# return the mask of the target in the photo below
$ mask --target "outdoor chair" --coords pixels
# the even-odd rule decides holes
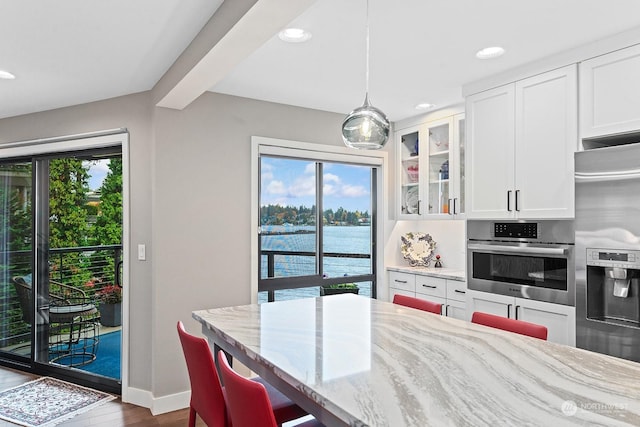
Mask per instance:
[[[69,366],[83,366],[95,360],[99,339],[98,330],[99,314],[97,308],[83,290],[72,286],[49,280],[49,287],[49,356],[50,361]],[[22,311],[22,320],[30,325],[33,318],[32,287],[22,276],[17,276],[12,279]]]

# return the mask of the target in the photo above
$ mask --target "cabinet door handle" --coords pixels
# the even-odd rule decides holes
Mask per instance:
[[[455,213],[452,211],[452,200],[456,200],[454,199],[449,198],[448,201],[448,213],[449,215],[453,215]],[[453,205],[454,208],[456,206],[454,205]],[[454,201],[453,203],[455,203]]]
[[[437,287],[438,286],[430,285],[422,284],[423,287],[427,288],[436,289]]]
[[[512,190],[508,190],[507,193],[507,211],[511,212],[510,202]]]
[[[455,289],[457,290],[454,290],[455,293],[466,294],[466,291]]]
[[[449,309],[449,305],[445,305],[445,314],[444,312],[445,317],[448,317]]]
[[[408,282],[405,280],[401,280],[395,279],[393,280],[397,283],[402,283],[406,284]]]
[[[508,304],[507,307],[507,318],[511,318],[511,310],[512,304]]]
[[[418,200],[418,215],[421,215],[421,200]]]
[[[520,210],[518,206],[519,196],[520,190],[516,190],[515,193],[515,211],[519,211]]]
[[[518,310],[520,306],[516,305],[515,308],[515,319],[519,319],[519,315],[518,312],[519,314]]]
[[[456,214],[457,213],[456,208],[456,202],[457,198],[454,198],[453,201],[453,214]]]

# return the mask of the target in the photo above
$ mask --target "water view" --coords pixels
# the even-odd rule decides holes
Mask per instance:
[[[262,245],[263,252],[274,251],[305,252],[314,253],[316,242],[315,226],[299,226],[283,225],[281,226],[263,226]],[[325,254],[335,253],[344,254],[371,254],[371,227],[365,226],[325,226],[323,248]],[[329,257],[325,255],[323,266],[324,274],[328,277],[337,277],[370,274],[372,270],[370,258],[359,258]],[[289,277],[309,275],[315,274],[315,256],[285,255],[275,255],[274,264],[274,277]],[[280,300],[319,296],[319,287],[315,287],[276,291],[276,300]],[[371,296],[371,282],[358,282],[361,295]],[[268,256],[263,254],[261,262],[261,277],[268,277]],[[267,292],[259,292],[259,302],[267,302]],[[345,278],[345,283],[350,281]]]

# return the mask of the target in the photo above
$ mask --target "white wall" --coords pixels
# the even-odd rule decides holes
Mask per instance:
[[[400,249],[401,245],[401,236],[406,233],[411,232],[422,232],[429,233],[436,243],[435,253],[441,255],[441,261],[444,267],[459,270],[464,270],[465,266],[466,250],[466,222],[463,220],[430,220],[412,221],[397,221],[390,233],[385,246],[385,261],[387,265],[409,265],[407,261],[403,259]]]

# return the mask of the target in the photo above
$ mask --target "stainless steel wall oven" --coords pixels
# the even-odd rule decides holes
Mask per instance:
[[[469,220],[467,224],[467,254],[468,284],[469,289],[554,303],[575,306],[575,286],[574,233],[573,220],[545,220],[533,221],[515,220],[507,221],[485,220]]]

